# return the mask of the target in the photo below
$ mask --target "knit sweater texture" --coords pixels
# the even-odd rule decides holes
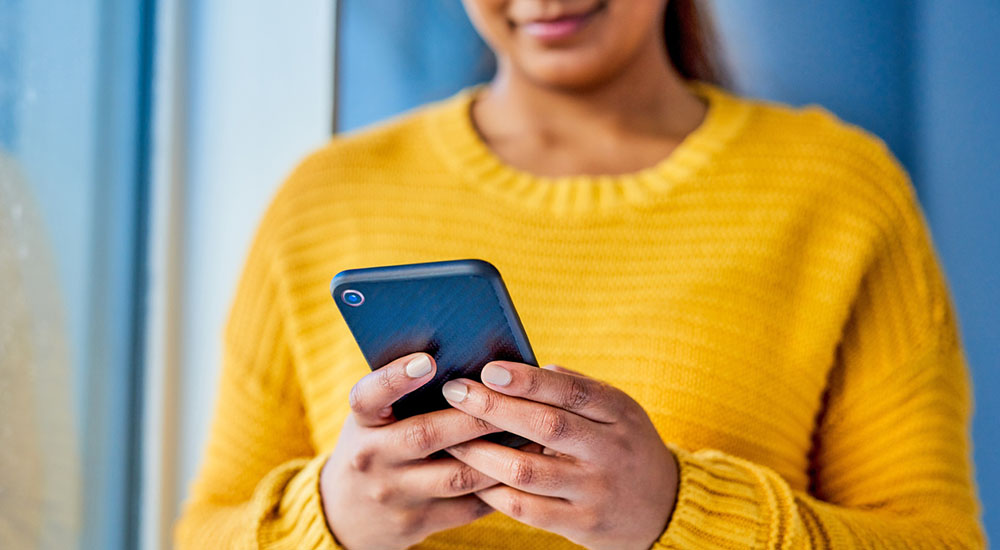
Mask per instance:
[[[176,533],[178,548],[336,549],[322,510],[318,475],[349,412],[348,391],[369,369],[328,292],[330,278],[342,269],[467,258],[487,259],[502,273],[540,363],[557,363],[620,387],[642,405],[679,462],[680,484],[671,521],[654,548],[709,549],[790,548],[981,548],[983,543],[969,457],[970,400],[967,370],[948,288],[908,177],[881,141],[815,107],[796,108],[741,98],[710,85],[691,85],[710,105],[705,120],[667,158],[646,169],[621,176],[536,177],[500,161],[478,135],[469,115],[476,88],[353,135],[337,138],[305,160],[281,187],[258,228],[224,333],[223,371],[210,440]],[[433,534],[417,549],[569,549],[575,544],[495,512],[463,527]]]

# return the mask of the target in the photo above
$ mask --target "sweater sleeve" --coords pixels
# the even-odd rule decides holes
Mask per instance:
[[[888,212],[846,322],[828,380],[823,410],[816,422],[808,491],[793,490],[781,476],[767,467],[712,449],[691,452],[676,448],[680,474],[678,498],[670,524],[654,548],[735,549],[758,548],[943,548],[958,549],[981,548],[985,545],[978,521],[978,506],[971,479],[968,434],[970,403],[967,370],[950,299],[925,223],[905,174],[893,161],[887,172],[895,198],[881,211]]]
[[[326,523],[319,491],[319,476],[326,457],[313,448],[286,330],[286,307],[277,274],[280,265],[271,242],[277,225],[272,209],[259,229],[240,282],[225,331],[223,366],[215,414],[205,454],[176,530],[176,544],[178,549],[338,549]]]

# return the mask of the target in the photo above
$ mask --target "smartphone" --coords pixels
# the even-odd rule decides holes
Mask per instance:
[[[483,260],[469,259],[347,270],[338,273],[331,282],[331,294],[370,368],[374,370],[402,356],[417,352],[426,352],[436,360],[437,371],[434,379],[393,404],[394,415],[399,419],[450,407],[442,394],[443,383],[455,378],[468,378],[479,381],[483,365],[494,360],[505,360],[537,365],[531,346],[498,270],[491,264]],[[503,432],[487,435],[485,439],[513,447],[528,443],[523,437]]]

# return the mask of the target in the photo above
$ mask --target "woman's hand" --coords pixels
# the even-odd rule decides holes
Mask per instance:
[[[486,422],[455,409],[442,410],[397,421],[392,415],[392,403],[431,380],[436,369],[433,361],[427,354],[414,354],[399,359],[367,375],[356,384],[350,394],[352,414],[347,418],[335,449],[322,469],[320,489],[327,522],[339,543],[349,549],[402,549],[416,544],[434,532],[466,524],[493,510],[473,493],[498,483],[454,458],[424,460],[434,452],[500,430]]]
[[[443,387],[445,397],[456,408],[497,427],[522,436],[545,447],[543,454],[531,453],[480,440],[459,444],[446,449],[451,455],[502,484],[479,490],[475,493],[494,509],[522,522],[558,534],[590,549],[649,549],[665,529],[674,505],[678,482],[677,464],[642,408],[625,393],[593,379],[552,365],[541,369],[522,363],[492,362],[482,370],[483,384],[466,379],[450,381]]]

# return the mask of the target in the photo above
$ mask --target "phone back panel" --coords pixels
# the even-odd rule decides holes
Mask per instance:
[[[481,368],[491,360],[507,360],[537,365],[523,328],[499,274],[493,266],[479,259],[342,271],[331,283],[331,291],[336,303],[370,367],[374,370],[402,356],[416,352],[426,352],[436,360],[437,374],[432,381],[397,401],[393,406],[395,417],[400,418],[450,407],[442,395],[442,385],[452,378],[468,378],[479,381]],[[508,433],[491,434],[487,439],[513,446],[525,443],[524,439]],[[351,306],[344,298],[344,291],[358,292],[364,297],[361,305]]]

